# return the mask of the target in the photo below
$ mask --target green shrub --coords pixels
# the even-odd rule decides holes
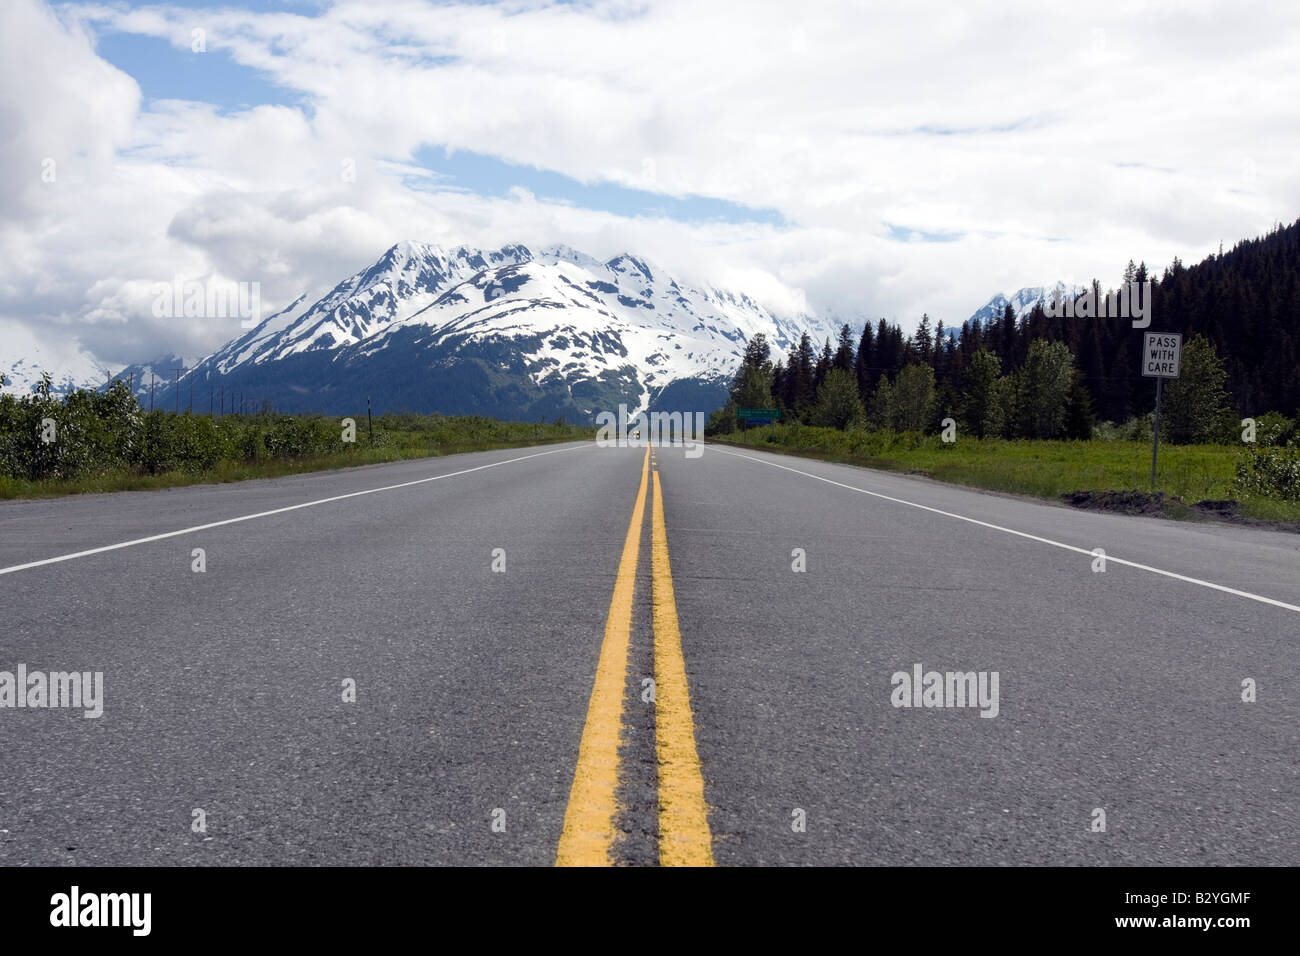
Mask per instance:
[[[1261,446],[1284,446],[1297,436],[1297,422],[1278,412],[1268,412],[1255,418],[1255,443]],[[1240,440],[1242,429],[1238,422],[1234,422],[1232,440]]]
[[[157,474],[175,470],[195,473],[208,470],[230,455],[230,446],[215,420],[209,417],[156,411],[144,415],[144,434],[139,465],[147,474]]]
[[[1300,447],[1293,443],[1287,446],[1265,445],[1254,445],[1247,450],[1236,466],[1236,478],[1234,489],[1239,496],[1266,498],[1283,501],[1300,501]]]
[[[555,423],[503,422],[478,416],[417,415],[406,411],[377,417],[372,438],[365,416],[353,415],[358,427],[355,444],[342,442],[342,417],[276,414],[266,405],[259,414],[215,416],[157,410],[144,413],[126,383],[115,381],[105,391],[74,390],[61,399],[54,397],[48,375],[31,395],[0,395],[0,498],[36,491],[31,484],[41,484],[40,493],[76,486],[80,489],[129,486],[137,478],[150,485],[186,483],[161,476],[194,476],[274,462],[386,460],[536,441],[591,437],[592,429]],[[53,421],[54,440],[44,441],[46,419]]]

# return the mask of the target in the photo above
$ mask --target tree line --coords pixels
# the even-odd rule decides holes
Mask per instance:
[[[845,324],[835,342],[825,341],[819,351],[806,332],[786,355],[774,357],[764,336],[751,338],[724,408],[713,414],[709,429],[714,434],[744,427],[736,413],[743,408],[777,408],[783,420],[843,428],[859,423],[901,431],[937,431],[949,417],[967,434],[979,437],[1070,439],[1091,437],[1098,425],[1130,437],[1149,436],[1155,388],[1138,368],[1143,335],[1126,317],[1097,318],[1080,309],[1053,309],[1040,300],[1022,320],[1009,304],[1001,316],[951,329],[925,315],[911,336],[884,318],[857,331]],[[1185,336],[1180,378],[1166,382],[1162,413],[1162,438],[1183,443],[1229,440],[1241,417],[1259,417],[1270,411],[1294,418],[1300,407],[1300,228],[1300,221],[1187,268],[1177,259],[1155,280],[1144,264],[1129,263],[1123,274],[1123,284],[1151,282],[1147,311],[1153,318],[1149,331],[1180,331]],[[1094,281],[1091,291],[1095,301],[1113,293]]]

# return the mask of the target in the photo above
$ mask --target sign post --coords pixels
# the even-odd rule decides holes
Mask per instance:
[[[1182,338],[1181,333],[1160,333],[1146,332],[1144,336],[1144,343],[1142,351],[1142,376],[1155,377],[1157,381],[1156,398],[1153,426],[1153,449],[1151,475],[1151,488],[1153,494],[1156,489],[1156,483],[1162,388],[1164,378],[1179,378]]]

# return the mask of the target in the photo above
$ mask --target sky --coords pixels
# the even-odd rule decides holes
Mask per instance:
[[[1299,217],[1300,5],[1245,0],[1093,3],[786,2],[686,0],[466,3],[399,0],[136,4],[3,0],[0,24],[0,342],[39,340],[46,355],[82,347],[110,365],[211,351],[241,332],[240,320],[154,316],[160,282],[258,283],[263,314],[356,273],[401,239],[491,247],[563,243],[604,259],[630,250],[688,279],[745,292],[776,312],[891,318],[911,329],[922,313],[958,325],[996,293],[1060,281],[1117,283],[1129,258],[1163,269],[1176,255],[1188,263]]]

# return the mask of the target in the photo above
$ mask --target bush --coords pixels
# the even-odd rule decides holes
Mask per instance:
[[[1300,449],[1294,442],[1286,446],[1251,446],[1239,461],[1236,468],[1235,492],[1242,497],[1257,497],[1285,501],[1300,501]]]
[[[312,415],[275,414],[267,405],[256,415],[209,416],[158,410],[144,413],[127,385],[118,380],[103,391],[76,390],[59,399],[54,397],[48,375],[30,396],[0,395],[0,492],[32,482],[61,481],[86,476],[153,476],[179,472],[195,475],[217,469],[222,463],[245,464],[274,460],[295,461],[350,453],[361,448],[389,448],[398,457],[547,439],[588,438],[591,429],[557,424],[504,422],[477,416],[418,415],[408,412],[383,415],[376,421],[372,443],[365,418],[357,415],[357,443],[343,443],[341,419]],[[45,420],[53,422],[53,441],[42,440],[51,434]]]
[[[124,467],[137,456],[141,421],[138,405],[125,384],[116,381],[102,393],[80,390],[72,392],[62,401],[51,397],[48,376],[34,394],[18,398],[8,394],[0,399],[0,475],[33,480],[75,477],[79,475]]]
[[[1101,438],[1105,435],[1105,440],[1151,442],[1153,437],[1153,414],[1149,413],[1145,415],[1131,417],[1124,422],[1116,424],[1104,423],[1098,426],[1097,437]]]
[[[1268,412],[1255,418],[1255,443],[1260,446],[1284,446],[1297,437],[1297,422],[1278,412]],[[1242,429],[1238,420],[1233,422],[1233,441],[1240,440]]]
[[[263,445],[268,455],[279,458],[300,458],[323,454],[342,446],[341,429],[336,429],[332,422],[320,416],[304,417],[281,415],[270,420],[264,428]]]
[[[705,437],[711,437],[732,433],[738,430],[739,426],[736,405],[729,400],[724,407],[715,411],[710,414],[705,427]]]
[[[187,414],[178,414],[156,410],[144,416],[142,451],[138,464],[147,474],[157,474],[176,470],[195,473],[211,469],[224,458],[230,457],[231,446],[214,419]]]

